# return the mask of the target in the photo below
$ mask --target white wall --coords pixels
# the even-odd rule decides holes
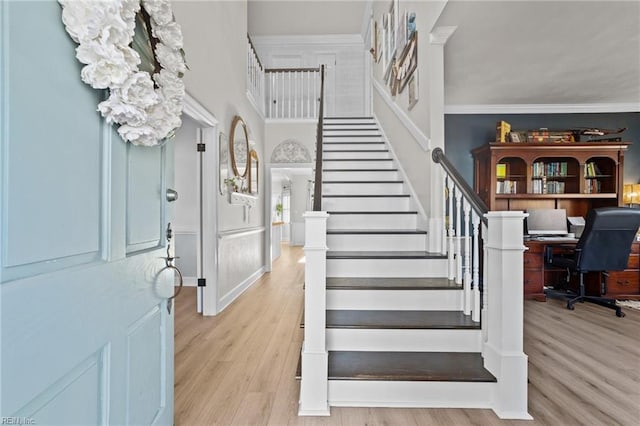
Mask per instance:
[[[408,87],[394,97],[391,97],[389,88],[383,80],[384,72],[382,59],[377,63],[373,62],[371,55],[372,66],[371,70],[374,81],[372,95],[374,114],[379,120],[399,161],[416,193],[418,200],[427,215],[429,215],[432,202],[430,194],[432,175],[431,149],[444,145],[444,141],[432,139],[432,120],[430,106],[431,89],[430,84],[430,53],[432,48],[429,35],[446,2],[442,1],[433,1],[425,2],[400,0],[398,4],[401,15],[404,11],[415,12],[418,35],[418,64],[416,70],[419,88],[417,104],[409,111]],[[390,1],[374,1],[372,11],[374,18],[382,29],[382,14],[389,11]],[[382,86],[383,94],[378,91]]]
[[[184,77],[187,90],[196,100],[218,120],[220,131],[228,135],[234,115],[242,116],[250,132],[250,139],[254,140],[260,159],[264,159],[264,120],[248,101],[246,84],[247,2],[239,0],[231,2],[223,1],[199,2],[172,2],[176,21],[182,25],[186,61],[189,68]],[[264,162],[261,161],[260,195],[257,206],[251,209],[250,220],[246,222],[243,217],[243,207],[229,204],[224,197],[218,194],[217,232],[225,236],[221,239],[218,235],[206,235],[205,238],[218,239],[218,258],[217,297],[219,307],[226,306],[230,298],[236,296],[251,283],[247,279],[253,279],[264,270]],[[244,236],[234,239],[233,233]],[[216,163],[205,166],[218,168]],[[246,234],[248,230],[257,231]],[[208,281],[213,277],[206,277]]]
[[[304,221],[303,214],[307,211],[308,191],[308,183],[309,177],[304,175],[297,175],[292,177],[291,184],[291,244],[294,245],[300,246],[304,245],[305,238],[304,235]]]
[[[334,73],[335,83],[333,91],[335,98],[335,111],[328,110],[328,115],[359,116],[364,114],[367,102],[364,96],[367,79],[362,77],[366,75],[365,68],[365,47],[360,35],[327,35],[323,36],[261,36],[251,37],[259,57],[266,68],[280,66],[285,59],[302,67],[315,67],[319,65],[320,58],[326,55],[335,55],[335,64],[327,64],[333,68],[327,71]]]

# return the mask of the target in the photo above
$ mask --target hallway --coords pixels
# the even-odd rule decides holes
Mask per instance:
[[[175,347],[175,425],[345,425],[474,425],[633,424],[640,414],[637,402],[640,397],[640,351],[635,336],[640,325],[640,311],[625,310],[627,317],[619,320],[607,310],[587,304],[581,305],[574,311],[565,310],[559,301],[525,302],[525,351],[529,356],[529,411],[535,421],[500,421],[491,410],[441,409],[333,408],[330,417],[297,417],[299,384],[294,378],[303,332],[299,326],[302,314],[304,265],[302,248],[282,245],[282,254],[276,261],[272,272],[265,275],[217,317],[203,317],[195,312],[195,287],[185,288],[176,303]]]

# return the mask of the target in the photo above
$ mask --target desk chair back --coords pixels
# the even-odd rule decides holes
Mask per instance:
[[[627,266],[632,243],[640,226],[640,209],[634,209],[618,207],[596,208],[588,212],[584,230],[576,246],[579,256],[576,260],[576,268],[578,272],[597,271],[611,271],[624,270]]]

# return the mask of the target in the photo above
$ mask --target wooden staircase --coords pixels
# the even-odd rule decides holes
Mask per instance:
[[[326,348],[328,352],[328,406],[449,407],[489,407],[495,378],[483,365],[480,323],[463,314],[462,286],[447,279],[447,259],[443,254],[427,252],[427,231],[418,227],[418,210],[381,131],[373,118],[324,118],[324,129],[322,210],[329,212],[326,235]]]

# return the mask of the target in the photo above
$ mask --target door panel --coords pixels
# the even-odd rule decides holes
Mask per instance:
[[[164,203],[162,196],[163,191],[162,176],[165,163],[165,153],[164,146],[148,147],[136,146],[129,144],[127,148],[128,159],[127,182],[127,253],[134,252],[158,246],[162,239],[162,207]]]
[[[102,94],[81,82],[73,44],[61,23],[61,8],[57,2],[10,2],[0,2],[1,77],[0,188],[1,240],[0,273],[0,415],[30,418],[37,424],[173,424],[173,317],[168,314],[166,300],[173,292],[174,277],[161,258],[166,255],[164,229],[171,215],[163,196],[168,179],[172,179],[172,143],[153,148],[134,147],[123,142],[95,111]]]

